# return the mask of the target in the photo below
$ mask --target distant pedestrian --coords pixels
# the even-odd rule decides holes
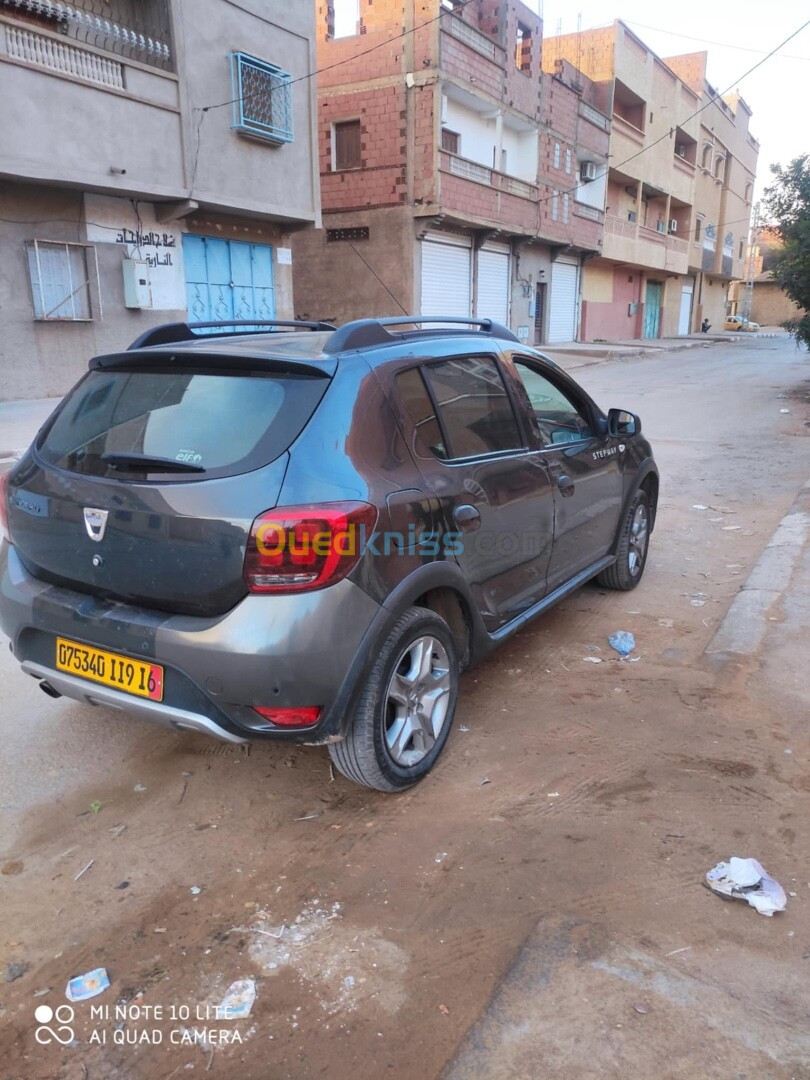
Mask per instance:
[[[704,318],[701,325],[701,332],[705,334],[709,332],[711,325],[708,319]]]

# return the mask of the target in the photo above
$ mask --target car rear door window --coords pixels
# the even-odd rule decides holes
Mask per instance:
[[[438,411],[438,417],[445,434],[449,457],[463,458],[519,449],[523,444],[512,406],[499,370],[492,357],[465,357],[426,366],[423,370]]]
[[[328,379],[284,374],[265,375],[120,369],[93,371],[73,390],[58,415],[39,441],[37,451],[47,463],[74,473],[99,476],[122,476],[109,461],[111,455],[129,455],[197,466],[200,478],[244,472],[268,463],[285,451],[309,419],[325,389]],[[185,480],[198,474],[183,473]]]
[[[421,456],[428,456],[432,453],[435,457],[446,459],[448,455],[441,429],[438,422],[433,404],[425,386],[422,375],[418,368],[412,368],[396,376],[397,388],[406,410],[413,424],[415,437],[414,449]]]
[[[537,370],[525,363],[515,360],[515,367],[527,396],[529,408],[534,415],[544,444],[556,445],[590,439],[593,435],[589,420],[570,398],[552,382]]]

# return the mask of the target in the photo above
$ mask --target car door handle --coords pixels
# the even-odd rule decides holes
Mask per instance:
[[[566,497],[572,495],[575,489],[575,482],[567,475],[562,475],[557,478],[557,486],[563,496]]]
[[[481,527],[481,518],[477,509],[473,506],[469,504],[463,504],[456,507],[453,514],[455,522],[462,531],[474,531]]]

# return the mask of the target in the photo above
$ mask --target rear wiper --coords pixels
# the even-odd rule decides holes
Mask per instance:
[[[147,472],[152,471],[179,472],[206,472],[203,466],[161,457],[153,457],[145,454],[112,452],[101,455],[102,462],[118,468],[140,469]]]

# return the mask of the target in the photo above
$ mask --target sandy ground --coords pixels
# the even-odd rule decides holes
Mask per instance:
[[[454,731],[435,773],[415,789],[396,798],[362,790],[332,774],[325,750],[262,745],[235,749],[189,735],[172,735],[102,711],[47,699],[3,651],[1,712],[0,973],[14,963],[28,966],[13,982],[0,982],[0,1076],[22,1080],[126,1077],[363,1078],[650,1078],[810,1077],[810,883],[808,698],[781,691],[779,669],[712,663],[702,654],[729,603],[809,473],[809,361],[783,340],[768,339],[581,369],[577,376],[602,404],[640,411],[659,458],[664,487],[645,582],[630,595],[586,587],[465,676]],[[723,903],[700,884],[707,868],[732,854],[757,856],[790,893],[787,913],[766,920],[741,903]],[[71,1045],[37,1043],[36,1006],[63,1006],[68,977],[106,966],[112,988],[76,1008]],[[221,1020],[215,1010],[232,981],[255,978],[258,996],[248,1019]],[[637,636],[636,663],[616,660],[605,638],[620,627]],[[782,661],[807,666],[806,650]]]

